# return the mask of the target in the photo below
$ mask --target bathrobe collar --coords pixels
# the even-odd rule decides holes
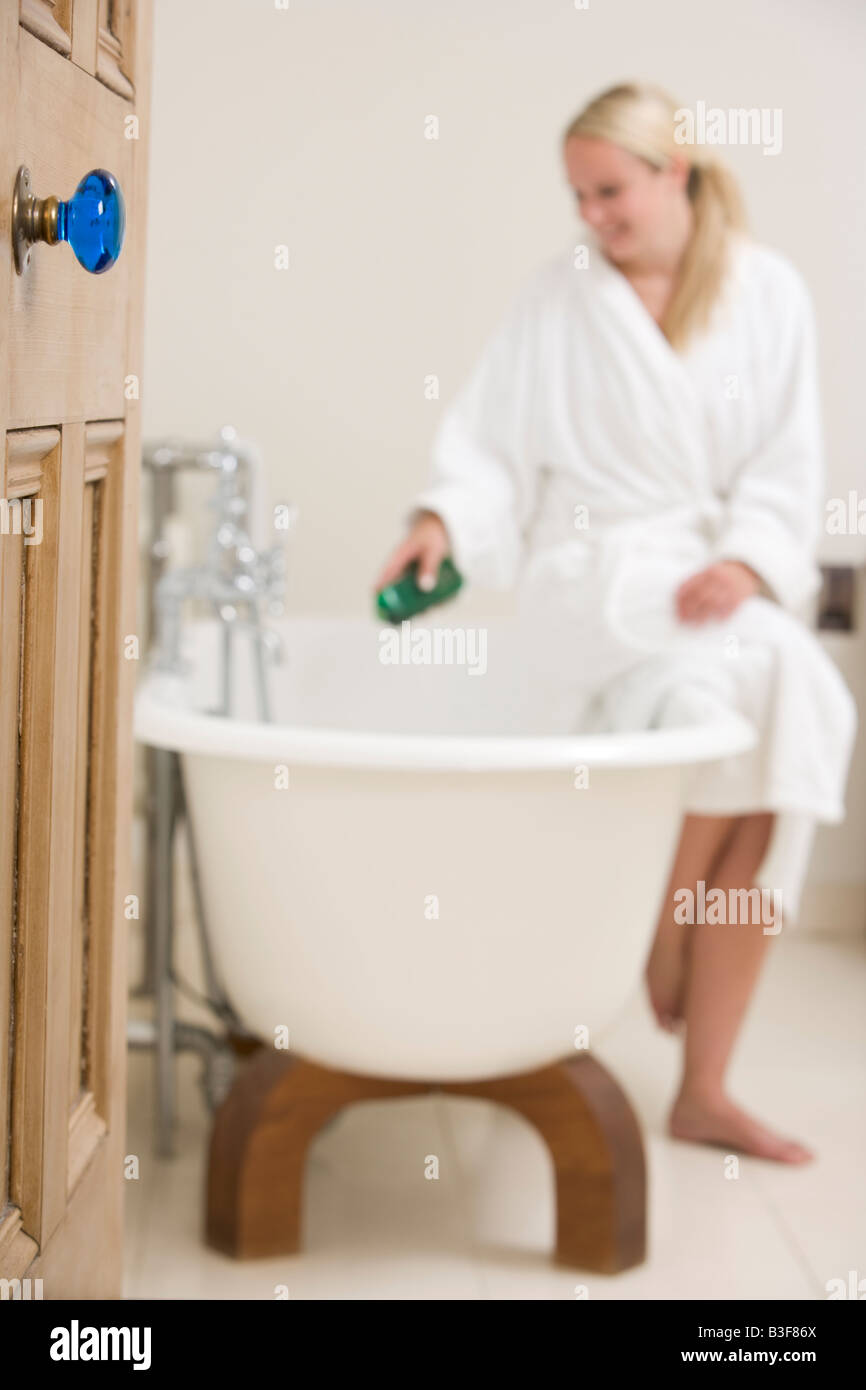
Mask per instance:
[[[587,238],[590,254],[590,265],[595,268],[599,287],[630,321],[634,332],[638,332],[646,341],[649,352],[658,354],[665,359],[673,359],[676,365],[681,365],[681,357],[673,347],[625,274],[607,258],[595,233],[590,228]]]
[[[587,228],[583,239],[589,250],[588,267],[577,274],[586,275],[594,331],[599,335],[598,353],[610,357],[612,372],[617,377],[624,368],[639,401],[643,397],[643,408],[634,412],[636,458],[654,455],[658,445],[668,474],[677,477],[682,496],[706,500],[712,512],[711,437],[709,423],[696,384],[687,366],[687,356],[674,349],[627,278],[606,258],[596,236]]]

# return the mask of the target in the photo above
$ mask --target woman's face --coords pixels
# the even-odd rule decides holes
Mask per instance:
[[[573,135],[565,142],[564,155],[567,178],[577,197],[579,215],[596,233],[607,256],[614,262],[629,263],[664,245],[671,224],[675,200],[681,197],[688,171],[684,161],[674,159],[668,167],[658,170],[642,159],[603,139]]]

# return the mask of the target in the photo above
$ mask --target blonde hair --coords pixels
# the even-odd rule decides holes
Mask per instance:
[[[693,231],[680,265],[676,286],[660,326],[672,346],[679,348],[697,331],[705,327],[720,294],[728,266],[732,232],[746,229],[745,215],[739,187],[731,172],[719,161],[705,157],[702,147],[676,142],[677,111],[683,111],[663,89],[646,84],[629,83],[610,88],[591,101],[568,125],[563,135],[563,144],[574,135],[604,139],[647,161],[655,168],[662,168],[673,154],[685,154],[691,165],[686,192],[693,209]]]

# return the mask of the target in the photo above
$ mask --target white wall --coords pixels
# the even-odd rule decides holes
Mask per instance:
[[[272,500],[293,499],[302,511],[292,557],[292,606],[307,610],[367,612],[373,575],[396,536],[407,500],[425,478],[429,444],[439,411],[460,385],[510,294],[527,272],[578,227],[557,151],[561,129],[587,98],[613,81],[634,78],[660,81],[683,103],[783,109],[783,149],[773,158],[753,146],[722,151],[742,181],[755,235],[785,251],[807,276],[819,315],[831,496],[864,486],[866,299],[862,96],[866,11],[858,0],[730,0],[723,6],[689,0],[590,0],[586,11],[565,0],[295,0],[283,11],[271,0],[156,0],[145,373],[142,386],[145,434],[207,434],[228,420],[265,452]],[[858,791],[846,827],[821,834],[812,875],[863,881],[866,810]],[[866,709],[863,632],[833,641]],[[825,559],[840,561],[864,556],[864,538],[826,538]],[[509,606],[476,594],[466,597],[466,614]],[[425,400],[422,383],[430,372],[441,378],[441,403]],[[440,139],[424,139],[425,117],[439,117]],[[289,270],[274,269],[274,249],[289,246]]]

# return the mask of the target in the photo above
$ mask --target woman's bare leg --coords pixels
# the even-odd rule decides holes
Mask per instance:
[[[748,919],[726,924],[698,923],[685,929],[692,933],[685,997],[685,1056],[681,1087],[671,1113],[669,1130],[674,1137],[719,1145],[734,1150],[789,1163],[807,1162],[813,1155],[801,1145],[778,1135],[740,1109],[726,1094],[724,1082],[725,1071],[771,938],[761,921],[752,921],[751,911],[737,914]],[[730,889],[750,889],[766,851],[774,820],[771,812],[740,817],[706,888],[721,888],[730,903]]]
[[[688,951],[692,926],[675,921],[675,893],[685,887],[694,892],[699,881],[711,884],[714,870],[738,822],[736,817],[689,815],[684,820],[682,833],[667,887],[645,973],[651,1005],[660,1026],[668,1031],[676,1031],[682,1023]]]

